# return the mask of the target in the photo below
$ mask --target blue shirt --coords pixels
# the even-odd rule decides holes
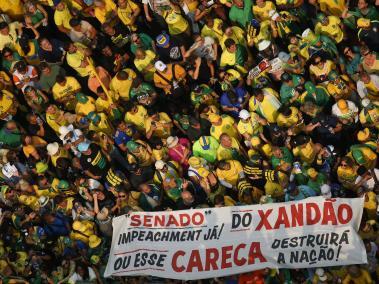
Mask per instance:
[[[221,95],[220,102],[221,106],[228,107],[235,107],[239,109],[240,110],[242,109],[241,104],[244,102],[245,96],[247,92],[244,88],[240,87],[234,88],[237,98],[235,102],[231,102],[228,96],[227,92],[225,92]],[[228,113],[234,117],[238,117],[239,111],[229,111]]]
[[[114,140],[117,145],[121,145],[122,144],[126,145],[128,141],[132,140],[130,139],[132,138],[125,133],[119,130],[117,130],[114,136]]]

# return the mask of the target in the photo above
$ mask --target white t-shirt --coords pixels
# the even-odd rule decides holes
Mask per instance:
[[[215,43],[214,39],[208,36],[205,37],[204,38],[204,43],[200,46],[196,48],[193,52],[193,53],[195,56],[205,58],[209,60],[216,60],[214,52],[213,47],[212,45]],[[195,42],[195,44],[190,47],[193,48],[196,44]]]

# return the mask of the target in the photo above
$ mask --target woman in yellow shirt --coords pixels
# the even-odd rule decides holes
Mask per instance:
[[[328,80],[328,75],[333,69],[334,71],[336,67],[335,65],[331,60],[327,60],[323,59],[319,56],[315,56],[313,60],[311,65],[309,66],[309,70],[310,76],[313,82],[318,84],[322,83],[327,84]]]
[[[12,93],[6,90],[1,90],[0,93],[0,119],[2,120],[6,118],[11,115],[12,116],[16,114],[17,112],[18,103],[16,99]]]

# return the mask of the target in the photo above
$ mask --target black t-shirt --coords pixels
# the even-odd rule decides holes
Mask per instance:
[[[178,44],[176,40],[172,39],[171,38],[169,47],[165,48],[161,47],[157,47],[157,52],[159,56],[160,60],[162,60],[164,63],[179,62],[183,60],[183,57],[180,49],[180,45]]]
[[[372,22],[371,25],[370,29],[366,30],[362,29],[359,33],[359,38],[366,43],[370,50],[377,52],[379,52],[379,23],[375,22]]]
[[[47,51],[41,48],[39,48],[38,54],[41,61],[45,61],[49,63],[54,63],[61,62],[61,59],[63,55],[63,43],[60,41],[56,39],[51,39],[50,42],[52,46],[52,51]]]
[[[92,143],[89,148],[91,150],[91,154],[89,155],[82,154],[80,158],[80,163],[84,171],[88,170],[90,172],[94,175],[97,176],[105,176],[107,173],[110,167],[110,165],[104,154],[101,152],[101,148],[97,145],[93,143]]]

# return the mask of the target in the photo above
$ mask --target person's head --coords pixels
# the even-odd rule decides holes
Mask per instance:
[[[93,2],[94,6],[96,6],[98,8],[105,8],[106,6],[105,2],[103,1],[105,0],[94,0],[94,4]]]
[[[346,156],[342,158],[340,162],[340,167],[345,169],[350,168],[352,168],[354,164],[353,160],[349,157]]]
[[[357,5],[358,9],[362,10],[367,9],[369,4],[367,0],[358,0],[358,1]]]
[[[135,57],[138,59],[144,59],[146,57],[146,53],[144,49],[140,48],[137,48],[136,52],[135,53]]]
[[[358,278],[362,273],[362,272],[358,265],[352,265],[347,268],[347,270],[348,274],[353,277],[356,278]]]
[[[136,44],[138,47],[141,43],[141,39],[138,33],[134,33],[131,35],[131,39],[132,43]]]
[[[108,23],[104,23],[102,26],[102,30],[108,35],[113,35],[115,34],[115,30],[113,26],[112,25]]]
[[[264,94],[262,89],[256,89],[254,94],[256,99],[260,102],[262,102],[264,99]]]
[[[236,52],[237,48],[237,46],[234,40],[230,38],[226,39],[224,43],[226,48],[227,48],[228,51],[232,53]]]
[[[190,191],[184,190],[186,191],[182,191],[181,196],[182,199],[184,204],[189,205],[193,203],[194,203],[195,200],[194,197]]]
[[[6,61],[12,61],[14,59],[13,55],[13,51],[8,47],[4,47],[2,51],[2,59]]]
[[[232,139],[228,134],[224,133],[222,135],[221,133],[220,139],[220,143],[223,147],[228,148],[232,147]]]
[[[37,10],[37,9],[36,5],[33,2],[29,1],[31,2],[26,2],[24,8],[25,6],[25,10],[27,14],[33,15]]]
[[[4,21],[0,23],[0,34],[4,35],[5,36],[9,34],[9,25]]]
[[[220,161],[222,162],[219,162],[217,166],[220,170],[224,170],[226,171],[231,169],[231,166],[229,162],[225,161]]]
[[[26,73],[28,68],[27,69],[27,64],[23,61],[18,61],[15,65],[15,67],[14,65],[15,70],[21,74],[25,74]]]
[[[214,20],[213,17],[212,17],[208,15],[208,16],[205,17],[205,22],[206,26],[210,27],[211,28],[212,28],[214,24]]]
[[[224,196],[220,194],[216,194],[214,198],[214,205],[217,209],[217,207],[221,207],[225,206],[225,203]]]
[[[149,184],[145,183],[141,184],[139,186],[139,191],[143,193],[148,194],[151,192],[151,188]]]
[[[164,48],[168,48],[170,45],[170,36],[165,33],[163,33],[159,35],[156,38],[156,45],[159,47]]]
[[[371,79],[370,75],[366,72],[361,72],[360,77],[361,81],[366,84],[368,84],[371,80]]]
[[[291,86],[294,85],[292,79],[291,75],[289,73],[285,72],[281,75],[281,77],[280,78],[282,82],[284,82],[286,84]]]
[[[281,158],[283,157],[283,153],[280,147],[275,147],[277,146],[273,147],[272,148],[272,155],[277,158]]]
[[[56,83],[57,83],[62,86],[63,86],[65,85],[67,81],[65,76],[59,75],[56,77]]]
[[[121,81],[127,80],[129,77],[128,73],[124,71],[121,71],[116,74],[116,78]]]
[[[113,52],[110,46],[106,44],[107,45],[104,45],[101,49],[101,53],[104,55],[109,57],[113,55]]]
[[[50,114],[54,114],[57,113],[58,110],[56,106],[52,104],[51,104],[47,107],[46,112],[46,113]]]
[[[73,19],[70,19],[69,24],[74,31],[80,32],[81,30],[81,20],[75,18],[71,18]]]
[[[66,7],[64,1],[59,1],[58,5],[57,3],[56,5],[56,9],[59,11],[63,11]]]
[[[296,184],[294,183],[290,183],[287,188],[287,192],[292,196],[297,196],[299,194],[299,190]]]
[[[126,8],[128,4],[127,0],[118,0],[118,6],[123,9],[124,8]]]
[[[328,25],[329,21],[328,17],[326,16],[324,15],[326,14],[320,13],[317,16],[317,20],[323,25]]]
[[[39,65],[40,71],[43,73],[41,74],[48,75],[51,73],[51,68],[48,63],[44,62],[40,62],[42,63]]]
[[[67,52],[71,54],[76,52],[77,51],[77,47],[73,44],[75,43],[69,42],[71,43],[67,43],[64,48]]]
[[[104,100],[108,100],[106,99],[108,98],[106,94],[101,86],[99,86],[96,90],[96,92],[97,96]]]
[[[346,46],[343,47],[343,53],[346,58],[349,59],[349,60],[354,58],[354,53],[351,47],[346,45]]]
[[[319,56],[315,56],[314,58],[313,56],[312,64],[320,68],[322,68],[324,64],[324,60]]]
[[[256,0],[256,5],[261,8],[265,6],[265,0]]]

